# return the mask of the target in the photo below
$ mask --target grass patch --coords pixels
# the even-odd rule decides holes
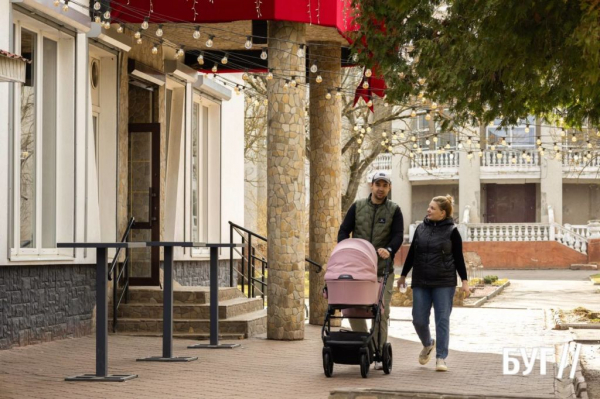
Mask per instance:
[[[493,286],[500,286],[506,283],[507,281],[508,283],[508,279],[504,278],[506,279],[501,279],[497,280],[492,283]]]

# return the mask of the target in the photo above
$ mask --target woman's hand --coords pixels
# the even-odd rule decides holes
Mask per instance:
[[[388,259],[390,257],[390,253],[385,249],[383,248],[381,248],[377,250],[377,252],[382,259]]]
[[[469,295],[470,297],[470,290],[469,285],[467,280],[463,280],[462,283],[461,290],[464,294],[464,298],[467,298]]]
[[[400,288],[403,284],[405,287],[406,283],[406,276],[402,276],[398,279],[397,283],[397,286],[400,291]]]

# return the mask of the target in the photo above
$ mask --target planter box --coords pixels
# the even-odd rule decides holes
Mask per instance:
[[[25,83],[26,71],[26,63],[29,61],[22,57],[17,55],[0,50],[0,82],[14,82]]]

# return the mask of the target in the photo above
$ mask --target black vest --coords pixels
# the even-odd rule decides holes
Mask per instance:
[[[416,239],[413,243],[415,252],[412,277],[412,286],[417,287],[455,287],[457,284],[457,274],[452,249],[451,235],[455,227],[454,223],[451,218],[436,222],[430,221],[426,218],[417,228],[416,233]]]

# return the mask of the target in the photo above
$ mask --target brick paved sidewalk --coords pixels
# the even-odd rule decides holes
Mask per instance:
[[[231,350],[187,350],[188,340],[174,340],[175,355],[198,355],[199,361],[189,363],[162,363],[136,362],[135,358],[161,354],[161,339],[115,336],[109,338],[109,373],[137,373],[140,378],[122,383],[76,383],[63,381],[64,377],[94,371],[95,341],[93,337],[60,341],[0,352],[0,398],[70,398],[105,398],[174,397],[219,398],[235,397],[252,398],[327,398],[331,390],[353,388],[380,388],[388,390],[479,395],[499,395],[529,398],[554,398],[554,367],[549,365],[548,376],[540,376],[538,370],[527,376],[502,376],[501,334],[518,337],[514,345],[532,346],[555,341],[561,337],[543,333],[543,316],[541,312],[512,311],[504,313],[497,309],[455,309],[452,319],[451,351],[448,360],[451,371],[447,373],[435,373],[432,363],[421,367],[416,360],[421,347],[414,335],[408,309],[393,309],[391,334],[394,351],[394,370],[390,376],[372,369],[368,379],[361,379],[358,366],[335,365],[333,378],[327,379],[322,371],[320,327],[307,326],[305,340],[293,342],[270,341],[257,338],[241,341],[243,347]],[[525,319],[531,319],[522,328]]]

